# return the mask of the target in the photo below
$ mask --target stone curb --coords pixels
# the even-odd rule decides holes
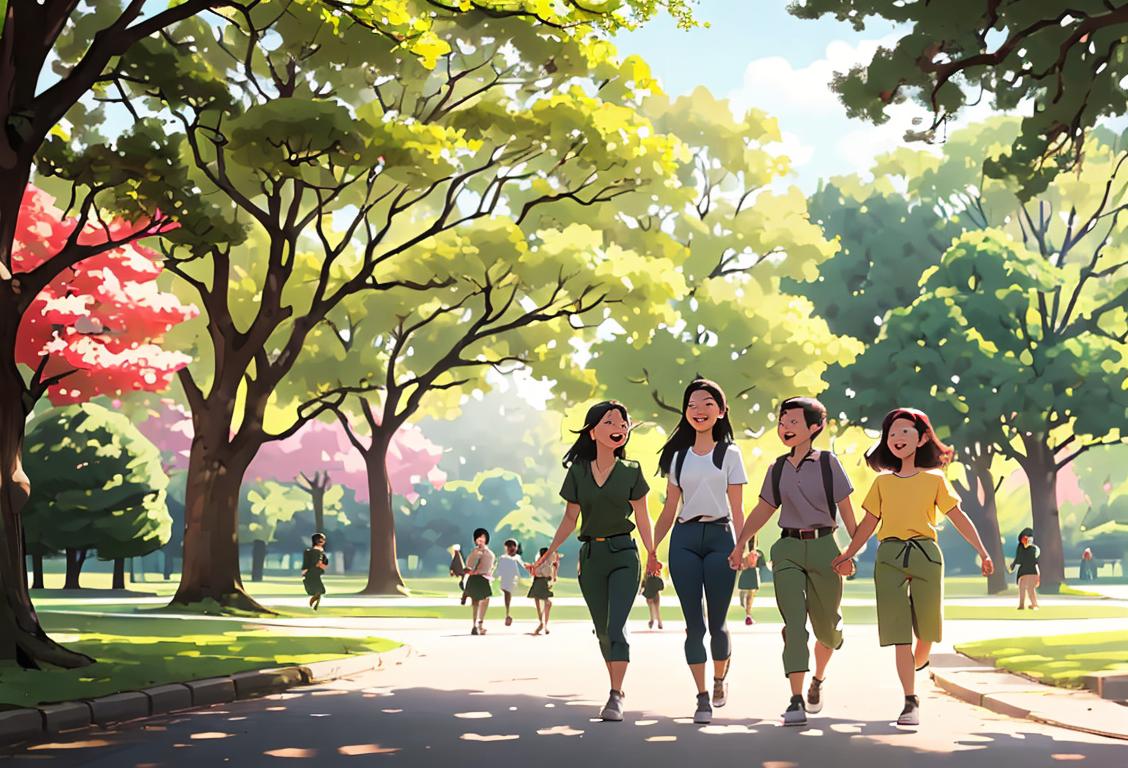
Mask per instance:
[[[1025,678],[997,670],[968,658],[965,669],[937,670],[934,666],[930,675],[938,687],[958,699],[1003,715],[1076,731],[1122,740],[1128,740],[1128,710],[1113,702],[1101,699],[1088,692],[1060,689],[1034,682]],[[1114,719],[1124,725],[1114,730],[1083,722],[1095,707],[1117,707],[1125,711],[1125,715]],[[1076,709],[1077,717],[1064,717],[1051,711],[1047,704],[1052,701],[1069,703],[1071,712]],[[986,674],[992,684],[979,686],[984,690],[978,690],[975,685],[976,681],[969,672]]]
[[[346,657],[303,665],[251,671],[225,676],[156,686],[136,691],[122,692],[87,700],[0,711],[0,746],[11,746],[93,725],[101,726],[145,718],[175,711],[199,708],[276,693],[294,687],[316,684],[372,671],[388,665],[401,663],[412,654],[406,645],[387,652]]]

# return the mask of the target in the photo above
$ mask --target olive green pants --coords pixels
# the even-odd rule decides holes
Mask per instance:
[[[629,535],[625,534],[600,541],[591,540],[584,543],[580,551],[580,563],[579,584],[593,621],[603,658],[609,662],[630,662],[629,644],[626,634],[626,624],[640,583],[641,565],[636,544]]]
[[[927,538],[916,538],[908,540],[888,539],[881,542],[877,552],[874,574],[880,646],[907,645],[913,643],[913,635],[926,642],[938,642],[942,640],[943,562],[941,550],[935,541]]]
[[[776,602],[785,625],[783,659],[785,674],[809,671],[809,656],[807,622],[808,618],[817,641],[830,649],[838,649],[843,643],[840,609],[843,589],[842,578],[832,569],[831,564],[840,551],[832,535],[815,539],[782,538],[770,549]]]

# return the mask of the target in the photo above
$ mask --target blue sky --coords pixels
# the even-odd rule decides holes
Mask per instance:
[[[895,107],[891,123],[878,127],[848,118],[827,84],[833,72],[868,59],[878,42],[895,40],[893,25],[875,23],[861,33],[829,17],[809,22],[787,14],[788,0],[699,0],[697,16],[712,26],[690,31],[678,30],[668,18],[659,19],[638,30],[618,35],[616,42],[623,54],[637,54],[646,59],[670,95],[684,94],[703,84],[716,95],[730,97],[738,108],[755,106],[778,118],[785,137],[784,147],[797,163],[797,181],[805,190],[812,190],[820,177],[866,169],[874,156],[898,144],[912,118],[923,113],[910,105]]]

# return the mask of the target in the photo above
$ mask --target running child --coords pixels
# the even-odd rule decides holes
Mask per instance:
[[[554,558],[547,559],[538,567],[531,563],[525,566],[533,577],[533,582],[527,596],[534,600],[539,623],[532,635],[550,634],[549,625],[549,619],[553,596],[552,587],[557,579],[560,556],[558,552]],[[539,557],[544,557],[548,552],[548,547],[542,547],[539,552]]]
[[[521,572],[525,569],[525,564],[518,552],[518,544],[515,539],[509,538],[504,542],[505,552],[498,560],[497,569],[497,574],[503,594],[505,607],[505,626],[512,626],[511,607],[512,594],[516,591],[519,584]]]
[[[320,602],[326,590],[322,580],[322,574],[328,564],[328,558],[324,551],[326,540],[325,534],[316,533],[311,536],[311,546],[304,551],[301,573],[303,577],[303,583],[306,593],[310,596],[309,605],[314,611],[318,610]]]
[[[659,630],[664,629],[660,613],[660,594],[664,589],[665,583],[659,574],[649,574],[644,578],[641,593],[646,600],[649,612],[649,620],[648,625],[651,630],[657,622]]]
[[[765,559],[764,553],[757,548],[757,537],[753,536],[748,545],[748,552],[744,559],[737,585],[741,604],[745,611],[745,625],[750,626],[756,623],[752,615],[752,608],[754,599],[758,592],[761,582],[760,568],[764,567]]]
[[[486,634],[483,622],[492,592],[490,583],[494,567],[495,559],[492,551],[488,549],[489,533],[486,529],[478,528],[473,533],[475,547],[467,558],[467,578],[465,592],[472,602],[472,635],[482,635]]]

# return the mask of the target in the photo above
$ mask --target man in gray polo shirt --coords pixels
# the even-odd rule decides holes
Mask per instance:
[[[836,513],[840,509],[846,529],[852,536],[857,524],[849,497],[853,489],[835,454],[812,448],[813,439],[826,427],[826,408],[814,398],[790,398],[780,405],[777,432],[790,453],[776,460],[765,476],[759,502],[749,514],[729,561],[734,569],[740,569],[746,544],[782,505],[779,520],[782,535],[770,552],[777,605],[784,621],[783,666],[791,684],[792,697],[784,716],[784,725],[805,725],[807,712],[818,713],[824,705],[821,688],[831,654],[842,645],[841,618],[842,578],[831,568],[831,561],[841,553],[832,535],[837,526]],[[816,638],[815,655],[816,667],[805,703],[801,692],[810,657],[806,626],[808,617]]]

